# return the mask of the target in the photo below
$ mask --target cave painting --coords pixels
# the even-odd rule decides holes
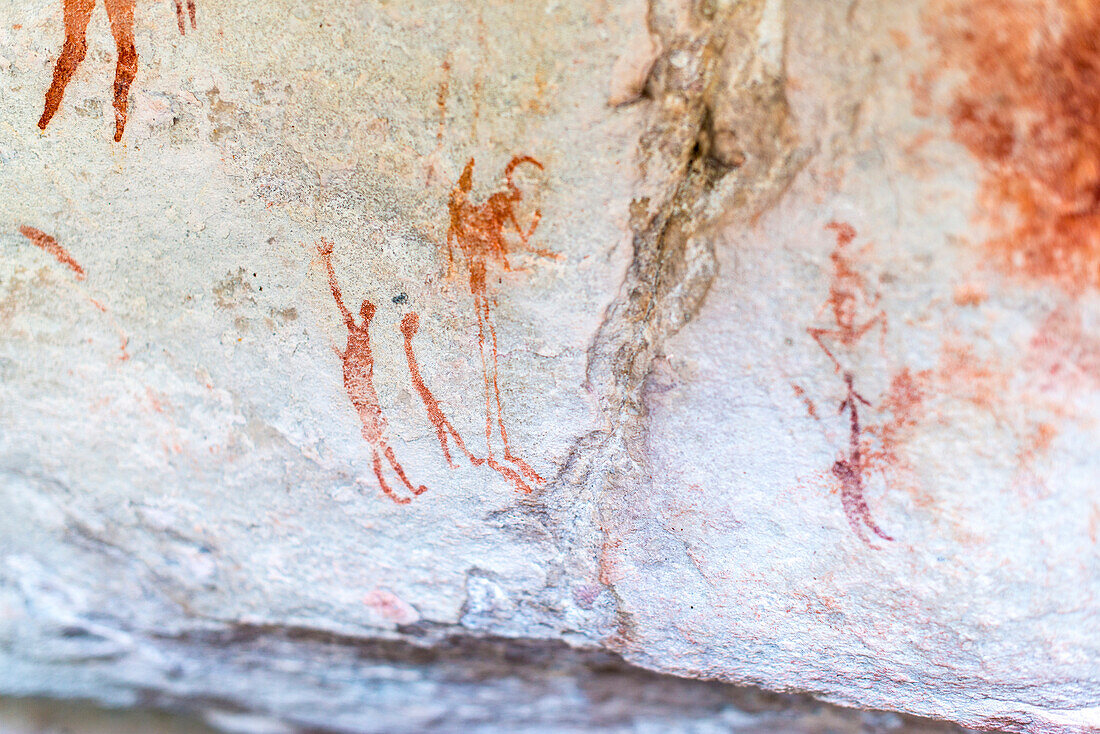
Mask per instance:
[[[390,499],[399,504],[409,504],[410,497],[397,494],[386,481],[382,457],[412,495],[417,496],[428,490],[424,485],[413,486],[386,439],[387,423],[381,410],[373,379],[374,363],[369,332],[376,306],[364,298],[359,310],[359,324],[344,303],[331,258],[333,250],[333,243],[322,240],[318,250],[325,267],[332,295],[342,316],[348,332],[345,350],[335,350],[343,363],[343,380],[348,396],[357,412],[361,423],[363,437],[372,448],[372,467],[381,489]]]
[[[76,289],[93,307],[107,318],[119,337],[120,361],[126,361],[131,357],[127,351],[129,338],[103,303],[89,295],[80,286],[78,281],[84,281],[86,277],[85,270],[66,248],[59,244],[56,238],[37,228],[24,225],[19,227],[19,232],[33,245],[50,255],[60,264],[65,266],[73,273]]]
[[[467,163],[449,198],[450,226],[447,235],[448,263],[453,268],[455,244],[461,251],[469,278],[469,285],[478,326],[478,344],[483,376],[485,405],[486,463],[525,493],[531,492],[531,484],[540,484],[545,481],[523,460],[513,453],[508,437],[499,387],[498,344],[492,313],[496,300],[487,288],[487,277],[492,266],[498,266],[508,272],[511,268],[507,256],[513,245],[505,235],[505,228],[510,225],[518,236],[520,246],[535,254],[557,258],[557,253],[531,248],[528,243],[541,218],[541,212],[536,209],[530,224],[525,230],[519,223],[514,209],[524,196],[512,178],[517,167],[526,164],[542,169],[543,165],[529,155],[514,156],[504,169],[505,189],[489,196],[484,203],[477,204],[470,200],[474,162],[472,157]],[[494,433],[499,436],[501,448],[500,457],[513,466],[502,463],[493,453]]]
[[[529,247],[529,241],[542,216],[537,209],[526,230],[519,223],[514,207],[524,196],[512,179],[516,168],[525,163],[541,169],[542,165],[530,156],[515,156],[504,169],[505,189],[490,195],[482,205],[470,201],[474,160],[470,159],[449,198],[450,225],[447,237],[448,263],[453,271],[455,244],[460,248],[468,275],[478,327],[478,343],[484,389],[486,454],[483,458],[471,451],[425,380],[413,344],[420,327],[419,314],[408,311],[400,323],[410,380],[435,431],[444,457],[451,468],[457,468],[452,446],[475,467],[486,466],[497,472],[520,492],[530,493],[533,485],[545,482],[523,459],[513,453],[506,428],[498,374],[498,343],[491,312],[496,299],[489,293],[487,281],[492,265],[511,271],[507,256],[513,246],[505,235],[505,226],[513,226],[524,249],[547,257],[559,257],[554,253]],[[376,306],[366,299],[362,302],[358,324],[344,303],[332,263],[333,244],[322,239],[318,251],[324,263],[332,294],[349,333],[344,351],[336,350],[343,363],[344,386],[360,418],[363,436],[372,448],[374,473],[384,494],[397,503],[408,504],[412,498],[395,493],[387,481],[383,469],[383,457],[412,497],[427,492],[426,486],[413,486],[386,439],[386,423],[373,381],[373,359],[369,331]],[[393,301],[398,305],[407,302],[404,293]],[[493,451],[498,438],[501,451]]]
[[[59,108],[66,88],[76,69],[84,59],[87,50],[86,31],[96,0],[62,0],[65,40],[62,51],[56,63],[51,85],[46,93],[44,110],[38,124],[39,129],[45,129]],[[127,119],[127,105],[130,86],[136,75],[138,58],[134,38],[134,0],[104,0],[111,30],[117,49],[117,61],[114,85],[115,129],[114,142],[121,141]],[[184,9],[182,0],[175,0],[178,25],[181,34],[185,33]],[[187,0],[187,11],[192,29],[196,27],[196,12],[194,0]]]
[[[83,280],[86,274],[82,267],[65,248],[60,245],[54,237],[36,228],[28,226],[21,226],[19,232],[34,245],[52,256],[60,263],[72,270],[77,280]]]
[[[404,347],[411,380],[423,403],[429,419],[435,429],[445,458],[451,468],[457,468],[448,446],[448,438],[454,442],[456,448],[461,451],[474,466],[479,466],[485,463],[484,459],[478,458],[471,453],[455,427],[446,417],[439,401],[425,384],[411,341],[419,329],[419,316],[415,313],[409,312],[403,319],[400,327],[404,338]]]
[[[830,359],[844,383],[845,394],[837,413],[848,415],[847,446],[830,470],[840,485],[842,507],[851,527],[864,542],[870,543],[866,530],[886,541],[894,540],[874,522],[864,496],[864,492],[870,467],[865,447],[867,429],[860,420],[860,406],[873,407],[857,390],[855,376],[851,366],[844,366],[841,360],[853,356],[863,340],[875,329],[885,335],[886,315],[878,306],[878,296],[870,294],[863,276],[856,269],[847,251],[857,234],[850,224],[833,222],[826,226],[835,232],[837,243],[831,257],[833,273],[828,296],[824,309],[832,318],[828,326],[807,328],[807,332]]]
[[[960,0],[931,0],[922,11],[924,27],[938,56],[927,71],[913,78],[918,113],[945,113],[951,124],[953,138],[971,154],[979,166],[978,215],[991,230],[983,252],[987,259],[1024,282],[1053,283],[1073,294],[1100,287],[1100,53],[1096,41],[1100,28],[1100,4],[1086,0],[1015,0],[1011,2]]]

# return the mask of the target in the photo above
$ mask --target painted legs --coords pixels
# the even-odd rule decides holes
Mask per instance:
[[[56,64],[51,85],[46,94],[44,111],[38,123],[39,129],[45,129],[60,106],[65,90],[75,71],[86,55],[86,30],[96,0],[64,0],[63,20],[66,38],[62,52]],[[114,85],[114,102],[116,125],[114,140],[120,142],[126,123],[129,88],[137,72],[137,55],[134,40],[134,0],[105,0],[108,16],[118,55]]]

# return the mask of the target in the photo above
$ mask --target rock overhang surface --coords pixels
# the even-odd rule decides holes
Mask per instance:
[[[202,3],[182,36],[168,4],[138,5],[134,25],[138,61],[121,142],[112,143],[115,48],[102,5],[90,16],[87,53],[44,133],[34,128],[61,44],[62,8],[40,1],[0,32],[11,99],[3,116],[0,287],[0,485],[10,510],[1,520],[3,691],[127,700],[148,681],[200,691],[213,680],[160,640],[221,628],[304,629],[370,639],[434,639],[435,631],[553,640],[610,650],[656,671],[810,691],[832,700],[1028,731],[1079,731],[1097,727],[1097,416],[1100,378],[1089,146],[1098,124],[1086,113],[1095,54],[1074,29],[1091,27],[1094,12],[1072,2],[759,2],[413,4]]]

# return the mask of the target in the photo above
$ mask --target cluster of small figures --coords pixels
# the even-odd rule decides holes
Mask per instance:
[[[506,430],[499,385],[497,337],[490,307],[494,302],[487,289],[487,274],[492,264],[511,271],[507,256],[511,245],[504,235],[505,225],[512,225],[523,247],[535,253],[557,257],[553,254],[527,246],[541,215],[537,209],[527,230],[519,226],[514,207],[523,197],[513,180],[513,172],[521,163],[543,168],[538,161],[528,156],[515,156],[504,170],[506,187],[478,205],[470,200],[474,159],[470,159],[449,198],[450,221],[447,242],[449,264],[454,265],[453,245],[457,244],[464,258],[478,323],[478,341],[485,393],[485,415],[486,457],[477,457],[470,451],[423,378],[411,343],[419,328],[419,316],[411,311],[402,319],[401,328],[410,377],[436,433],[449,467],[457,468],[449,447],[449,441],[475,466],[486,465],[504,477],[520,492],[530,493],[533,485],[545,483],[542,477],[512,451]],[[405,505],[428,489],[423,485],[413,485],[387,439],[387,425],[373,380],[374,359],[370,339],[370,328],[376,306],[367,299],[360,304],[358,322],[345,304],[332,262],[333,244],[323,239],[317,249],[325,268],[333,297],[348,331],[345,349],[336,351],[343,364],[343,380],[346,391],[361,421],[363,437],[371,447],[373,471],[384,494],[395,502]],[[386,479],[386,463],[409,494],[398,494]],[[502,449],[498,459],[493,450],[494,434],[498,435]]]
[[[523,247],[539,255],[558,257],[555,253],[529,248],[529,241],[542,216],[537,209],[528,228],[520,228],[514,208],[523,196],[513,179],[514,170],[523,163],[542,169],[542,164],[530,156],[515,156],[504,169],[505,187],[479,205],[470,200],[474,162],[471,157],[449,197],[450,225],[447,236],[448,263],[453,268],[456,243],[464,258],[478,325],[478,342],[485,388],[487,456],[475,457],[444,413],[441,404],[425,384],[411,344],[420,324],[416,313],[407,314],[401,324],[410,376],[437,434],[446,459],[452,468],[456,467],[448,445],[449,439],[474,466],[488,465],[524,494],[545,481],[524,461],[513,454],[505,425],[499,385],[497,338],[490,308],[496,301],[487,291],[488,270],[495,265],[510,271],[507,255],[512,246],[503,233],[508,225],[514,228]],[[386,462],[412,497],[427,491],[424,485],[413,485],[386,438],[387,426],[373,381],[373,360],[369,331],[376,306],[365,299],[360,306],[358,322],[345,306],[332,263],[333,244],[323,240],[318,249],[326,268],[332,293],[348,331],[347,345],[337,352],[343,363],[344,386],[362,424],[362,434],[372,448],[373,469],[383,493],[401,505],[410,502],[410,496],[399,495],[385,478],[383,467]],[[44,111],[37,125],[44,130],[58,111],[67,85],[87,53],[86,30],[97,0],[62,0],[65,43],[55,66],[52,83],[46,93]],[[115,142],[120,141],[126,125],[129,88],[136,75],[138,59],[134,42],[134,0],[103,0],[118,53],[114,86]],[[195,0],[174,0],[180,34],[186,34],[187,21],[196,28]],[[498,435],[502,450],[498,457],[493,450],[494,434]]]

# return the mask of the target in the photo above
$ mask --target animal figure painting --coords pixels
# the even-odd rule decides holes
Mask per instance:
[[[455,244],[460,249],[464,259],[478,327],[478,343],[484,386],[485,409],[486,463],[524,493],[532,491],[531,484],[540,484],[545,481],[522,459],[514,454],[508,438],[500,390],[498,340],[493,318],[493,309],[497,301],[488,288],[488,276],[492,267],[496,265],[506,271],[512,270],[507,257],[513,245],[505,236],[505,228],[509,226],[514,230],[522,247],[533,253],[549,257],[558,257],[555,253],[532,248],[528,244],[541,218],[541,212],[536,209],[530,224],[525,228],[520,225],[514,208],[524,196],[514,181],[514,172],[518,166],[525,164],[542,169],[542,164],[531,156],[514,156],[504,169],[505,189],[492,194],[481,205],[470,200],[473,181],[474,158],[469,159],[449,198],[450,226],[447,235],[448,262],[453,268]],[[499,460],[493,450],[494,436],[499,437],[501,451],[499,455],[508,465]]]

